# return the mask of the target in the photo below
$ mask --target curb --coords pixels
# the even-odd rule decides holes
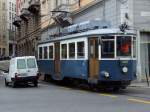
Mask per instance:
[[[146,86],[140,86],[136,85],[138,86],[131,85],[128,87],[132,87],[141,88],[145,88],[150,89],[150,87]]]

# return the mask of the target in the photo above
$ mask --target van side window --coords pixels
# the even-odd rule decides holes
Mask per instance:
[[[39,47],[39,59],[42,59],[42,47]]]
[[[25,59],[17,59],[17,69],[26,69],[26,63]]]
[[[34,58],[31,58],[27,59],[27,67],[30,68],[36,68],[35,58],[34,60]]]
[[[84,41],[82,42],[77,42],[77,58],[84,58],[85,56],[85,50]]]

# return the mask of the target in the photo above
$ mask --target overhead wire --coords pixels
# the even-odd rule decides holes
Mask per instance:
[[[49,21],[48,25],[45,26],[48,27],[50,25],[52,17],[51,17],[47,19],[43,22],[38,25],[36,29],[29,33],[23,37],[17,40],[18,41],[20,41],[30,37],[35,34],[39,32],[37,31],[40,31],[45,28],[41,28],[42,25]]]

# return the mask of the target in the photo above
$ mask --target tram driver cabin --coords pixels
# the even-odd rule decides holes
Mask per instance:
[[[136,34],[132,31],[128,30],[124,33],[118,29],[110,28],[105,24],[98,24],[97,21],[89,21],[87,22],[78,24],[70,26],[64,29],[60,36],[56,38],[52,38],[48,41],[43,41],[39,42],[38,47],[38,64],[40,72],[46,76],[44,77],[51,77],[55,80],[62,80],[65,78],[70,78],[74,80],[78,80],[87,82],[89,84],[95,84],[99,86],[109,87],[117,89],[126,88],[130,83],[132,81],[136,79]]]

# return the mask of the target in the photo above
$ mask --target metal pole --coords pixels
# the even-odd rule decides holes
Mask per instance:
[[[140,57],[141,59],[140,54],[140,32],[141,31],[137,30],[137,71],[138,77],[137,77],[139,82],[141,82],[142,78],[141,71],[141,61]]]

